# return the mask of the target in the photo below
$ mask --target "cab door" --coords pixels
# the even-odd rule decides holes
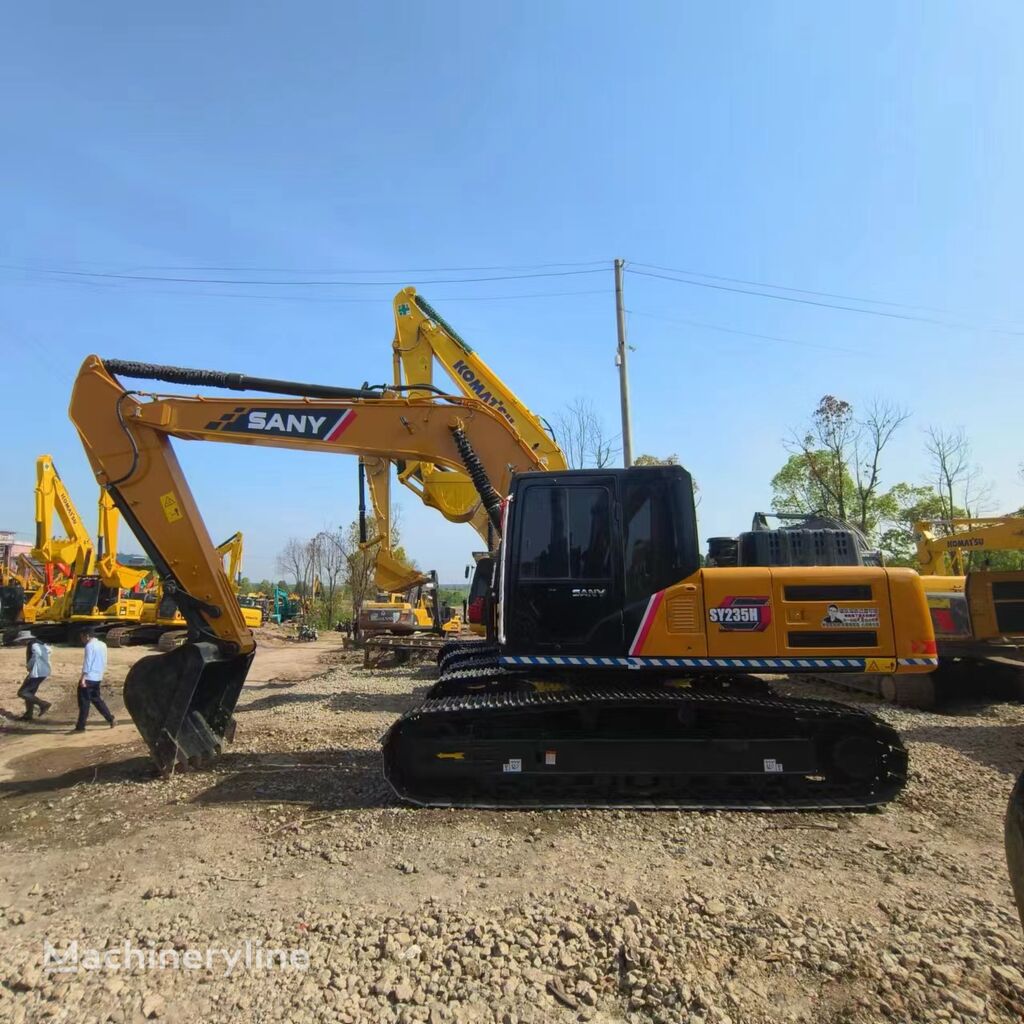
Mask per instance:
[[[567,477],[526,481],[515,494],[516,510],[508,578],[504,588],[506,650],[511,654],[612,656],[623,653],[623,634],[620,545],[615,544],[615,479],[595,473],[578,479]]]

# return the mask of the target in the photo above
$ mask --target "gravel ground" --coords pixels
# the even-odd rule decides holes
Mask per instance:
[[[364,672],[356,658],[322,642],[276,653],[290,680],[269,674],[243,692],[236,743],[211,771],[156,780],[131,726],[91,728],[84,738],[65,736],[73,695],[61,689],[51,723],[0,732],[0,1021],[324,1021],[675,1022],[717,1024],[749,1022],[1020,1021],[1024,1015],[1023,943],[1002,861],[1001,824],[1012,779],[1024,760],[1024,707],[1008,704],[962,706],[935,714],[883,707],[880,713],[899,728],[911,749],[912,780],[898,802],[875,814],[693,814],[608,811],[516,813],[418,810],[394,802],[380,776],[377,741],[390,722],[419,698],[431,681],[429,667]],[[86,970],[85,949],[122,949],[125,943],[172,961],[171,951],[242,950],[233,970],[223,957],[190,969]],[[40,967],[44,940],[61,950],[77,939],[81,959],[78,973],[46,973]],[[3,702],[11,707],[18,653],[0,650]],[[300,962],[268,968],[260,956],[270,949],[300,950]],[[782,686],[792,692],[835,697],[823,688]]]

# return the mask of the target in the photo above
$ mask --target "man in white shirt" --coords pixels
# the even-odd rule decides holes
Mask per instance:
[[[78,696],[79,715],[75,731],[84,731],[91,703],[95,707],[112,728],[116,725],[116,720],[101,696],[100,690],[107,663],[107,645],[97,638],[91,627],[81,631],[81,638],[84,648],[84,655],[82,673],[79,681]]]

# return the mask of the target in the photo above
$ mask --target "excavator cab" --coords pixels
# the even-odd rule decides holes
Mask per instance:
[[[504,640],[509,654],[625,656],[653,594],[697,572],[700,562],[691,475],[680,466],[667,466],[557,474],[530,473],[517,477],[512,488],[516,514],[504,568],[507,575],[503,592],[515,598],[503,609]]]

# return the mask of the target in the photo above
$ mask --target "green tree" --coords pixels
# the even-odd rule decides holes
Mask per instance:
[[[679,459],[677,454],[673,453],[663,458],[648,454],[642,454],[637,456],[634,460],[634,465],[641,466],[678,465]]]
[[[895,484],[880,500],[878,511],[882,521],[879,530],[877,543],[888,565],[917,567],[914,523],[943,517],[945,507],[942,496],[930,485],[915,486],[907,483]]]

